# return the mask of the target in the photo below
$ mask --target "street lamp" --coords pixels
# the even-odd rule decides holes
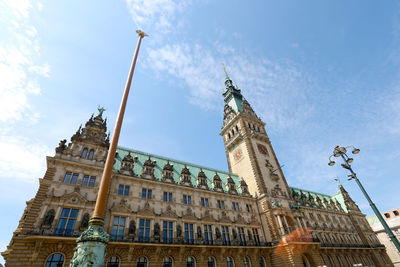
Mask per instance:
[[[350,164],[353,162],[353,158],[350,158],[346,153],[348,148],[352,148],[352,154],[359,154],[360,150],[352,146],[344,147],[336,146],[334,149],[333,154],[329,157],[329,161],[328,166],[332,166],[336,163],[330,158],[335,157],[341,157],[344,162],[341,166],[346,169],[350,171],[348,180],[355,180],[369,203],[372,209],[381,223],[389,237],[400,253],[400,244],[399,242],[389,227],[379,211],[369,196],[366,191],[357,177]]]
[[[104,218],[107,199],[111,181],[111,177],[117,146],[122,124],[133,75],[139,50],[141,41],[147,34],[142,31],[138,30],[136,31],[139,37],[139,38],[131,65],[119,110],[117,117],[115,126],[105,164],[102,177],[97,196],[96,203],[93,215],[89,222],[88,229],[83,232],[80,237],[76,238],[77,245],[74,251],[74,255],[70,263],[70,267],[84,267],[88,266],[95,267],[100,267],[104,266],[106,251],[106,247],[109,240],[109,235],[104,230]]]

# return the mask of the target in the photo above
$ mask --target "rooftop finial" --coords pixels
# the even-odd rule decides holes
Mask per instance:
[[[104,112],[105,111],[107,110],[103,107],[98,106],[98,108],[97,108],[99,112],[99,114],[97,114],[101,117]]]
[[[226,67],[225,67],[224,63],[221,63],[223,67],[223,69],[225,73],[226,80],[229,80],[230,79],[227,73]]]
[[[337,177],[333,179],[336,181],[337,181],[339,186],[341,186],[341,182],[339,178]]]

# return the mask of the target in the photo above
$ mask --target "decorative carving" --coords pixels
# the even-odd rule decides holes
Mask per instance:
[[[190,207],[188,207],[187,206],[186,213],[182,215],[182,218],[189,219],[194,219],[192,220],[198,219],[195,215]]]
[[[154,224],[154,238],[157,240],[161,239],[160,238],[160,226],[158,222]]]
[[[178,216],[175,211],[174,212],[169,204],[164,212],[162,212],[161,216],[164,217],[174,218],[178,218]]]
[[[197,239],[202,239],[202,231],[200,226],[198,226],[197,229]]]
[[[65,138],[64,140],[60,140],[59,145],[56,149],[56,153],[61,153],[67,148],[66,144],[67,140]]]
[[[177,224],[176,228],[177,236],[178,238],[182,237],[182,228],[180,224]]]
[[[221,233],[218,227],[216,227],[215,230],[216,239],[221,239]]]
[[[245,182],[243,178],[241,178],[240,185],[241,190],[241,194],[244,196],[251,196],[249,192],[247,183]]]
[[[221,214],[221,216],[219,220],[221,222],[228,223],[232,223],[232,221],[227,215],[225,211],[222,211]]]
[[[154,211],[150,206],[149,202],[146,202],[143,208],[138,211],[139,216],[140,215],[147,216],[159,215],[154,212]]]

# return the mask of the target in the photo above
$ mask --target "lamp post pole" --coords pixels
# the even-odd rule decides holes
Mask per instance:
[[[342,147],[336,146],[334,150],[333,154],[330,158],[329,166],[332,166],[336,163],[330,159],[332,156],[337,157],[341,157],[345,163],[340,165],[344,168],[349,170],[351,174],[347,176],[351,177],[348,180],[354,179],[357,183],[365,197],[368,201],[370,206],[381,223],[384,229],[395,246],[400,253],[400,244],[398,240],[395,236],[379,211],[376,206],[371,199],[361,183],[356,174],[353,170],[350,164],[353,160],[353,159],[347,156],[346,152],[348,147]],[[352,154],[358,154],[360,150],[353,147]]]
[[[125,88],[119,110],[115,126],[105,164],[93,215],[89,222],[89,226],[76,241],[77,245],[75,249],[74,255],[70,263],[70,267],[87,267],[85,266],[99,267],[104,266],[104,264],[106,253],[106,246],[109,240],[109,235],[104,230],[104,218],[107,200],[111,179],[112,170],[122,124],[133,75],[139,50],[142,38],[148,35],[138,29],[137,31],[139,38],[131,65]]]

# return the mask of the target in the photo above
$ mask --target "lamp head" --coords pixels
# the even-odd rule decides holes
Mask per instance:
[[[354,148],[352,151],[353,154],[358,154],[360,151],[360,149]]]
[[[348,163],[352,163],[354,159],[353,158],[349,158],[345,161]]]
[[[331,166],[335,165],[335,161],[329,161],[328,165]]]

